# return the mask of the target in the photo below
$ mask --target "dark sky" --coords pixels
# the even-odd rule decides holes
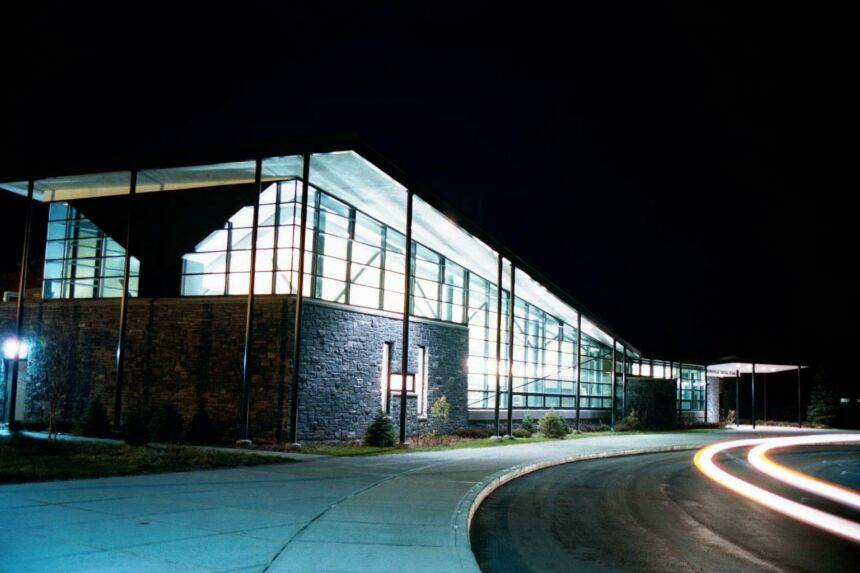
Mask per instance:
[[[849,51],[837,24],[843,17],[788,6],[726,8],[724,4],[592,3],[563,9],[528,3],[504,9],[499,2],[478,8],[429,2],[425,7],[308,3],[275,10],[242,3],[223,9],[214,4],[157,11],[146,3],[136,13],[87,11],[57,3],[10,19],[0,56],[4,79],[0,94],[0,179],[126,164],[133,158],[183,158],[206,146],[242,148],[258,141],[312,134],[357,134],[555,281],[647,354],[700,361],[734,353],[784,361],[814,360],[852,350],[849,325],[856,315],[852,272],[856,264],[851,229],[856,209],[845,197],[851,186],[836,175],[849,153],[835,151],[848,118],[842,111],[851,75],[840,58]],[[19,203],[3,196],[3,268],[16,265],[19,230],[6,214],[20,212]]]

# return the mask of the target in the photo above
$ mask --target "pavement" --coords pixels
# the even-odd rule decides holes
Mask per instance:
[[[499,484],[536,469],[569,461],[642,452],[692,449],[720,440],[736,438],[745,431],[719,431],[606,436],[485,448],[348,458],[322,457],[299,462],[217,470],[0,486],[0,571],[236,571],[411,571],[446,571],[477,572],[479,568],[469,545],[469,523],[480,501]]]
[[[632,457],[616,457],[558,466],[520,478],[491,495],[476,513],[471,533],[472,547],[483,573],[598,571],[674,572],[679,571],[720,572],[826,571],[830,573],[856,573],[860,559],[860,544],[781,515],[712,482],[691,464],[692,452],[671,452]],[[779,462],[801,472],[856,488],[860,479],[857,445],[790,449],[778,454]],[[731,475],[803,505],[856,521],[860,511],[810,494],[771,479],[753,469],[746,461],[747,447],[721,457],[720,463]]]

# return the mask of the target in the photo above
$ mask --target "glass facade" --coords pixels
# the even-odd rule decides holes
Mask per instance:
[[[122,296],[125,249],[77,210],[66,202],[55,202],[50,205],[46,245],[43,290],[43,299],[88,298],[109,298]],[[139,260],[130,257],[129,296],[137,296],[140,267]]]
[[[515,272],[516,297],[511,301],[510,291],[497,285],[499,253],[415,195],[410,267],[410,315],[468,327],[468,405],[474,409],[494,408],[497,371],[501,390],[499,402],[506,407],[508,386],[513,388],[512,406],[519,409],[577,408],[577,367],[581,384],[580,408],[609,411],[613,407],[612,382],[616,379],[615,409],[624,397],[620,383],[626,355],[627,374],[678,380],[678,406],[685,411],[704,409],[704,369],[686,364],[681,374],[676,363],[644,359],[632,349],[622,346],[539,283],[504,260],[503,285]],[[406,269],[405,188],[354,151],[312,154],[308,166],[300,155],[271,158],[261,161],[254,286],[255,294],[295,295],[300,271],[305,272],[304,295],[310,298],[396,313],[403,312]],[[112,297],[121,295],[124,249],[71,205],[62,201],[122,194],[129,178],[126,172],[38,182],[39,198],[51,201],[46,252],[44,298]],[[199,241],[182,259],[180,291],[183,296],[247,295],[250,285],[254,206],[246,204],[201,240],[199,231],[188,244]],[[254,161],[145,171],[138,173],[137,193],[195,190],[211,187],[245,190],[256,181]],[[304,270],[299,268],[301,195],[306,172],[308,193]],[[141,264],[131,257],[130,296],[137,296]],[[497,357],[497,303],[501,297],[500,353]],[[509,349],[509,315],[513,309],[513,345]],[[581,317],[582,332],[578,338],[576,325]]]
[[[268,185],[260,195],[257,244],[255,294],[294,294],[297,282],[299,237],[300,182],[295,179]],[[253,206],[246,206],[233,215],[221,229],[215,230],[183,257],[183,266],[181,292],[184,296],[204,295],[232,295],[247,294],[249,287],[253,222]],[[313,232],[313,217],[309,206],[308,246]],[[310,250],[305,260],[310,260]]]
[[[679,408],[683,411],[700,411],[705,410],[706,405],[705,384],[705,371],[703,367],[684,364],[681,372],[679,392]]]

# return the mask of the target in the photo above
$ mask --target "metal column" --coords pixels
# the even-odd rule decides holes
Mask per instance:
[[[752,364],[751,381],[751,401],[752,423],[752,427],[754,430],[756,425],[755,406],[755,363]]]
[[[767,424],[767,380],[766,373],[763,373],[763,420],[765,427]]]
[[[514,332],[515,292],[515,277],[516,269],[512,261],[510,267],[511,273],[508,312],[508,384],[507,407],[507,436],[512,435],[512,429],[513,391],[514,389],[513,384]]]
[[[678,367],[677,390],[677,399],[678,421],[681,422],[683,421],[682,392],[683,372],[683,368],[682,363],[678,362]]]
[[[708,422],[708,379],[707,375],[708,369],[707,365],[705,365],[704,370],[704,386],[705,390],[704,401],[704,423],[707,424]]]
[[[740,416],[739,407],[739,370],[736,370],[736,375],[735,379],[736,383],[736,411],[735,409],[736,415],[736,427],[739,427],[739,420]]]
[[[581,364],[582,360],[581,345],[581,312],[577,312],[576,355],[576,408],[575,412],[576,418],[576,432],[580,433],[580,419],[581,397]]]
[[[497,285],[497,303],[496,332],[496,359],[495,390],[494,427],[496,436],[500,435],[500,379],[501,357],[501,328],[502,296],[503,266],[502,256],[498,255],[498,262]]]
[[[802,428],[802,410],[801,387],[801,366],[797,366],[797,378],[798,416],[798,424],[799,428]]]
[[[625,346],[622,361],[622,419],[627,416],[626,406],[627,394],[626,381],[627,359],[627,350]]]
[[[120,305],[120,312],[119,329],[116,356],[116,382],[113,424],[115,429],[119,429],[121,424],[123,383],[124,373],[125,342],[126,336],[130,271],[131,243],[132,234],[131,230],[133,213],[134,198],[136,191],[137,171],[133,171],[131,175],[127,205],[127,217],[125,250],[123,274],[123,287]]]
[[[298,407],[301,353],[302,318],[304,287],[307,216],[310,156],[306,153],[303,157],[302,188],[300,214],[298,274],[297,278],[292,356],[292,371],[290,407],[288,440],[292,443],[298,443]]]
[[[412,230],[413,202],[413,195],[412,191],[407,190],[406,234],[405,259],[404,294],[401,358],[401,381],[400,414],[399,418],[400,424],[399,439],[401,444],[406,443],[407,397],[407,377],[409,346],[409,319],[411,288]]]
[[[246,312],[246,328],[244,342],[242,377],[242,390],[240,411],[241,421],[241,438],[246,440],[250,439],[249,417],[250,413],[250,383],[251,345],[253,338],[253,328],[254,324],[253,317],[255,297],[255,275],[259,209],[259,199],[262,192],[262,182],[261,178],[262,160],[257,158],[255,170],[255,193],[253,205],[250,271]]]
[[[615,402],[616,368],[616,342],[614,338],[612,340],[612,352],[611,369],[612,373],[611,382],[611,401],[610,424],[611,427],[614,431],[615,423]]]
[[[27,204],[25,219],[24,239],[22,248],[21,267],[19,274],[18,297],[16,304],[16,318],[15,339],[17,343],[15,354],[11,362],[11,377],[9,403],[9,413],[8,424],[9,428],[14,430],[17,426],[15,419],[18,381],[24,306],[27,270],[29,263],[29,255],[34,189],[34,181],[28,181]]]

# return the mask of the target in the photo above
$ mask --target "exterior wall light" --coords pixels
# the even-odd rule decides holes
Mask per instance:
[[[4,340],[2,348],[3,357],[8,360],[15,360],[16,356],[20,360],[27,360],[30,347],[29,343],[25,340],[20,340],[14,337],[11,337]]]

